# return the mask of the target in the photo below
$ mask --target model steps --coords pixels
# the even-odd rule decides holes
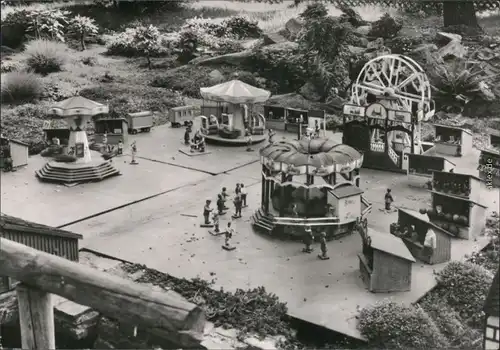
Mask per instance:
[[[258,230],[264,232],[262,233],[271,234],[274,229],[275,226],[274,221],[272,215],[268,214],[265,214],[263,210],[259,208],[251,218],[252,225]]]
[[[47,163],[44,167],[36,172],[36,176],[42,181],[48,182],[67,183],[90,182],[103,180],[110,177],[120,175],[120,172],[115,168],[111,162],[107,161],[99,164],[92,164],[88,165],[84,164],[80,166],[75,166],[76,164],[68,165],[64,163],[60,165],[56,163],[52,162]]]

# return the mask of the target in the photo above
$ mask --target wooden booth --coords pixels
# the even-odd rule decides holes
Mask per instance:
[[[308,111],[306,110],[290,108],[285,108],[285,124],[284,131],[295,133],[304,132],[308,126]]]
[[[489,128],[487,128],[487,132],[489,135],[489,147],[500,149],[500,130]]]
[[[197,115],[198,107],[191,105],[187,106],[181,106],[172,108],[169,112],[169,116],[171,123],[172,127],[179,127],[183,125],[186,126],[190,123],[194,121],[194,120]]]
[[[456,196],[452,194],[435,191],[431,191],[432,201],[432,208],[427,210],[427,214],[431,222],[452,234],[453,236],[468,240],[473,239],[480,233],[485,224],[486,214],[487,207],[477,202],[464,197]]]
[[[443,157],[431,155],[419,154],[404,154],[408,159],[408,169],[407,174],[409,180],[417,180],[420,178],[424,178],[431,179],[434,171],[449,172],[454,170],[455,164],[447,159]]]
[[[471,131],[459,127],[436,124],[434,124],[435,132],[435,140],[434,140],[436,152],[441,154],[459,157],[463,155],[470,154],[473,148],[473,136]]]
[[[363,248],[363,253],[358,253],[359,263],[359,268],[361,273],[361,277],[370,291],[375,293],[411,291],[412,265],[416,261],[401,239],[388,233],[385,234],[370,230],[368,234],[367,241]]]
[[[66,259],[77,262],[79,259],[79,240],[83,238],[81,235],[55,228],[31,222],[7,215],[2,213],[0,217],[0,237],[19,243],[44,252],[66,258]],[[0,293],[11,290],[15,281],[6,276],[0,276]]]
[[[266,120],[266,128],[269,129],[285,131],[285,108],[279,106],[275,106],[265,105],[264,108],[264,116]]]
[[[26,166],[28,164],[29,150],[29,145],[23,142],[17,140],[0,137],[0,168],[4,168],[5,164],[5,159],[10,158],[12,161],[12,167],[14,168],[22,166]]]
[[[479,202],[481,195],[481,179],[473,175],[467,174],[445,172],[439,171],[433,171],[432,182],[432,190],[434,191],[452,195],[457,197],[461,197],[472,201]]]
[[[477,169],[479,172],[479,176],[485,183],[487,187],[493,187],[500,188],[500,152],[492,149],[483,149],[480,154],[479,165]]]
[[[451,246],[452,236],[449,232],[438,226],[432,223],[427,215],[412,210],[404,209],[398,209],[398,219],[397,223],[391,224],[391,234],[401,238],[414,257],[423,262],[429,264],[437,264],[449,261],[451,258]],[[425,249],[424,244],[426,237],[431,229],[436,235],[435,246],[432,250]]]
[[[70,132],[69,126],[65,120],[57,119],[53,119],[51,120],[45,120],[42,127],[44,134],[44,138],[47,143],[51,144],[53,139],[55,138],[59,139],[61,145],[67,145],[68,143]]]
[[[489,290],[483,309],[485,314],[484,331],[484,336],[483,349],[488,350],[496,350],[500,349],[500,269],[498,269],[494,277],[493,282]]]
[[[117,145],[121,140],[125,145],[127,142],[129,125],[127,119],[121,118],[99,118],[94,121],[94,126],[95,130],[94,137],[94,142],[99,143],[103,143],[105,133],[107,140],[107,144],[113,145]]]

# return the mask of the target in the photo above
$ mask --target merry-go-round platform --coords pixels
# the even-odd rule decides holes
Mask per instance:
[[[206,142],[212,144],[230,146],[241,146],[248,145],[248,142],[246,138],[238,138],[234,139],[224,138],[218,135],[204,135]],[[267,139],[267,135],[252,135],[251,145],[259,144]]]

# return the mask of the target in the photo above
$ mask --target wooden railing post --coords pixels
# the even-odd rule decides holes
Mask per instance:
[[[52,295],[43,291],[22,285],[16,287],[19,309],[19,316],[21,335],[22,348],[31,350],[40,349],[47,349],[49,350],[56,349],[55,342],[54,313],[52,299]]]

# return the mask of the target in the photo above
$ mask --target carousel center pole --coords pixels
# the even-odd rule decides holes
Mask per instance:
[[[73,156],[77,158],[77,163],[87,163],[91,162],[91,155],[86,132],[86,123],[90,120],[91,116],[73,116],[66,119],[69,126],[70,132],[68,141],[68,145],[67,154]]]

